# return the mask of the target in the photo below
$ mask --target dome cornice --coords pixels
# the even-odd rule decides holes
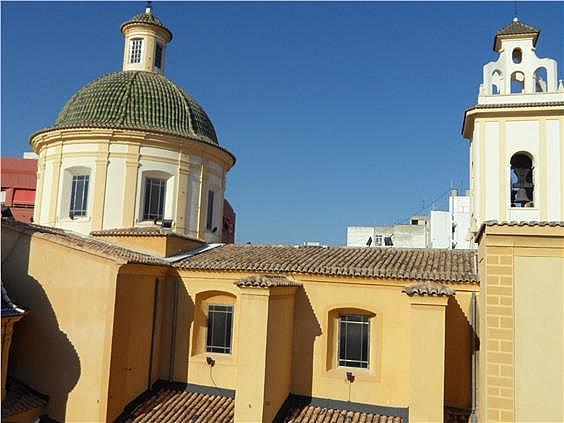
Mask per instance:
[[[36,132],[30,138],[30,143],[34,151],[38,153],[46,146],[54,143],[73,144],[100,142],[114,144],[118,143],[135,144],[142,146],[148,146],[176,151],[182,151],[189,155],[194,155],[204,156],[222,163],[227,170],[233,166],[236,160],[235,156],[228,150],[220,146],[203,142],[199,140],[150,131],[123,129],[77,127],[77,128],[56,129],[50,128]]]

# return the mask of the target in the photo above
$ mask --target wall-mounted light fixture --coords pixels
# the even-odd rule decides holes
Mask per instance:
[[[211,367],[213,367],[215,365],[215,361],[212,357],[208,356],[206,358],[206,363]]]

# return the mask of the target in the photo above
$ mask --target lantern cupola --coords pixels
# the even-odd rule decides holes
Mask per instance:
[[[172,32],[165,26],[161,22],[153,13],[152,7],[149,2],[144,12],[135,16],[121,25],[121,31],[125,37],[123,63],[123,70],[140,70],[163,74],[164,72],[166,46],[172,39]]]

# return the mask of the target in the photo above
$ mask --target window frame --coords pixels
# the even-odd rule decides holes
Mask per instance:
[[[223,354],[228,355],[232,354],[233,348],[233,332],[234,310],[234,305],[232,304],[209,303],[207,306],[207,314],[206,318],[207,322],[206,332],[205,353]],[[211,340],[213,341],[214,334],[212,322],[216,319],[212,320],[212,315],[214,316],[222,312],[225,316],[226,321],[224,321],[225,330],[224,341],[229,340],[222,345],[210,345],[210,327],[211,329]],[[222,307],[230,310],[212,310],[212,307],[217,308]],[[229,318],[229,326],[226,324]],[[223,351],[218,351],[218,349],[223,349]]]
[[[157,41],[155,44],[154,61],[153,66],[158,69],[162,71],[163,67],[164,57],[164,45],[161,43]],[[159,62],[157,65],[157,59],[159,59],[158,62]],[[160,50],[160,55],[159,53]]]
[[[76,217],[81,217],[83,218],[88,217],[88,198],[90,182],[90,174],[86,173],[81,173],[79,174],[72,174],[70,184],[69,209],[68,213],[70,218],[73,219]],[[77,208],[77,204],[76,197],[78,190],[78,185],[80,182],[82,185],[82,197],[80,201],[80,206],[81,207]]]
[[[346,312],[348,313],[340,313],[338,317],[337,344],[337,352],[336,356],[337,362],[337,367],[344,368],[360,369],[369,370],[371,366],[370,360],[371,350],[370,346],[371,340],[371,316],[366,314],[354,313]],[[361,325],[360,350],[360,360],[354,360],[347,357],[346,354],[342,359],[342,342],[341,338],[343,327],[343,322],[345,322],[345,329],[350,325]],[[363,331],[365,332],[366,340],[366,350],[363,355],[362,338]],[[355,363],[355,362],[361,365],[351,365],[351,363]],[[350,320],[342,320],[345,318],[353,318]],[[365,360],[361,360],[364,354]]]
[[[129,54],[128,60],[129,64],[141,64],[142,62],[144,47],[145,41],[144,43],[144,38],[140,37],[135,37],[130,39],[129,46]],[[138,48],[136,44],[139,41]],[[134,59],[138,59],[135,62]]]
[[[143,198],[141,212],[142,221],[158,221],[164,219],[167,196],[167,187],[168,179],[164,177],[154,176],[145,176],[143,179]],[[157,207],[160,208],[160,213],[154,213],[150,210],[151,204],[151,195],[152,191],[149,191],[149,184],[151,184],[155,181],[159,181],[159,196],[163,198],[157,199]]]

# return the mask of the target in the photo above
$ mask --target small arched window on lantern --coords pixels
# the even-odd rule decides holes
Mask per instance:
[[[511,170],[511,207],[534,207],[533,196],[534,191],[533,174],[533,165],[531,156],[524,152],[520,152],[513,155],[510,160]]]

